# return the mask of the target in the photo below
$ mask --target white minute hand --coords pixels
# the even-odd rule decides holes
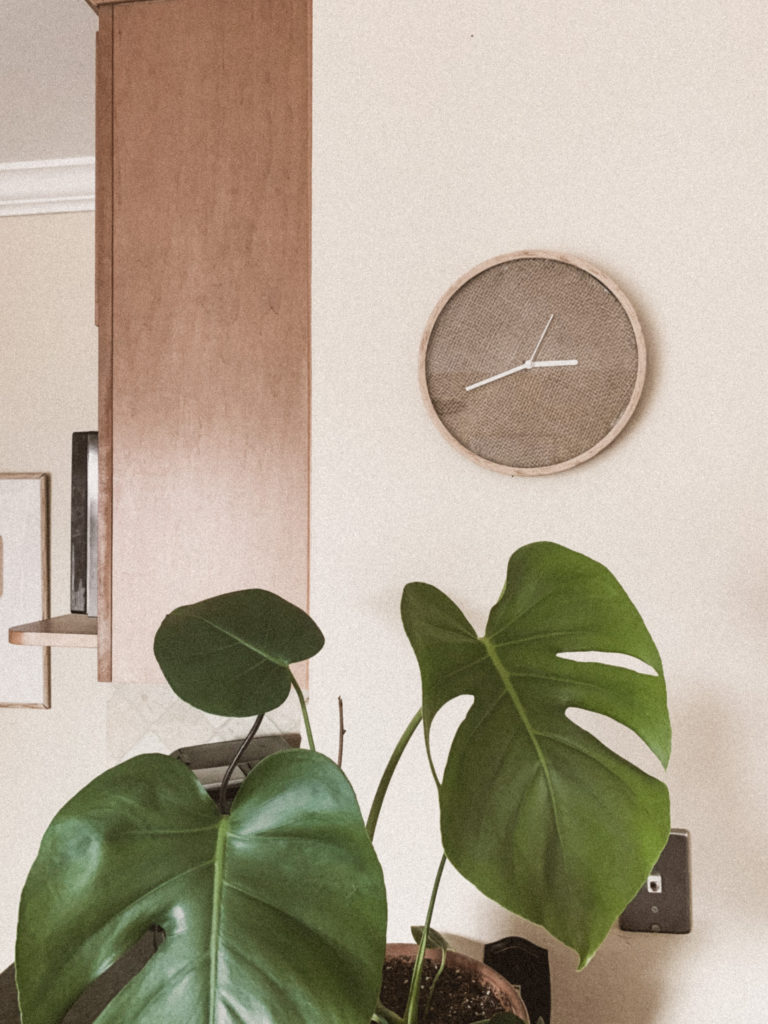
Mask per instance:
[[[464,387],[467,392],[508,376],[515,373],[528,369],[541,367],[572,366],[578,365],[578,360],[574,359],[562,360],[529,361],[502,372]]]

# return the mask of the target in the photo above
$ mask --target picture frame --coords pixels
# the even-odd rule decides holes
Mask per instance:
[[[44,473],[0,473],[0,708],[50,708],[50,648],[44,647],[11,645],[8,641],[8,629],[21,622],[48,618],[49,612],[48,476]]]

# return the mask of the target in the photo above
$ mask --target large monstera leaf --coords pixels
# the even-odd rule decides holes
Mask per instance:
[[[467,694],[475,698],[453,741],[439,788],[443,843],[450,861],[479,889],[510,910],[540,924],[579,953],[581,966],[588,962],[615,920],[639,889],[669,836],[669,804],[666,786],[616,754],[565,715],[568,708],[579,708],[609,716],[636,732],[665,766],[669,757],[670,731],[662,667],[658,652],[635,607],[611,573],[599,563],[558,545],[540,542],[523,547],[510,559],[505,589],[490,614],[486,635],[480,639],[458,607],[438,589],[422,583],[409,584],[403,593],[402,617],[421,669],[426,738],[437,712],[454,697]],[[620,653],[641,660],[654,674],[605,663],[590,653],[585,661],[560,656],[574,652]]]
[[[310,616],[298,607],[269,591],[252,589],[228,593],[178,608],[166,616],[156,634],[154,648],[156,658],[171,687],[183,700],[204,711],[225,716],[253,716],[273,710],[284,702],[290,691],[293,679],[289,665],[313,657],[324,644],[323,635]]]
[[[99,1024],[316,1024],[320,1021],[366,1024],[376,1003],[385,948],[386,905],[381,870],[367,836],[353,792],[341,771],[325,757],[304,749],[274,754],[256,766],[241,788],[230,814],[222,816],[185,766],[163,755],[141,755],[100,775],[61,810],[49,827],[25,886],[21,903],[16,968],[24,1024],[57,1024],[80,993],[156,923],[167,935],[154,956],[98,1017]]]

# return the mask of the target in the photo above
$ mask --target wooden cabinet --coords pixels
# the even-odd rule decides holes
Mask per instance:
[[[100,341],[100,484],[99,679],[143,682],[159,677],[152,651],[154,633],[166,613],[177,606],[230,590],[264,586],[305,607],[308,589],[310,174],[310,0],[88,0],[98,12],[97,77],[97,317]]]

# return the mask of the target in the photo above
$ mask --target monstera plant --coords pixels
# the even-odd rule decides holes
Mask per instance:
[[[385,951],[386,901],[380,867],[371,842],[389,780],[408,741],[422,727],[429,752],[431,726],[441,707],[462,694],[473,701],[456,732],[442,777],[436,776],[444,854],[473,885],[511,911],[538,923],[576,950],[584,966],[650,871],[669,834],[667,787],[612,751],[566,715],[570,707],[607,715],[633,730],[666,765],[671,738],[661,660],[641,617],[615,578],[599,563],[553,543],[535,543],[519,549],[509,561],[506,583],[481,638],[450,598],[423,582],[405,586],[402,619],[420,667],[423,697],[387,765],[366,824],[342,769],[315,748],[305,702],[289,666],[312,656],[323,646],[322,634],[306,613],[268,591],[241,591],[180,608],[166,617],[157,634],[154,653],[178,696],[203,711],[230,716],[262,716],[295,693],[304,716],[308,748],[272,753],[251,771],[230,807],[218,807],[182,763],[162,755],[141,755],[103,773],[59,811],[46,833],[22,894],[17,945],[17,980],[24,1024],[58,1024],[78,996],[153,925],[165,935],[156,953],[98,1017],[99,1024],[284,1024],[416,1022],[420,957],[403,1019],[377,1002]],[[419,933],[421,958],[430,939],[434,889]],[[643,667],[612,664],[606,653],[629,655]]]

